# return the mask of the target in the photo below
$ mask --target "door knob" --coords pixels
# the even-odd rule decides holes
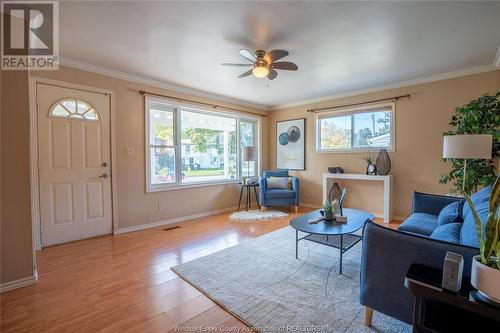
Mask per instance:
[[[102,165],[103,167],[107,167],[108,165],[108,163],[107,162],[103,162]]]
[[[107,173],[103,173],[100,177],[99,175],[99,178],[108,178],[108,174]]]

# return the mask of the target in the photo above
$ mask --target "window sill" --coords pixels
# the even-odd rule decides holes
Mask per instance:
[[[150,193],[167,191],[180,190],[194,188],[204,187],[217,186],[237,184],[241,184],[241,180],[229,180],[225,181],[209,182],[191,183],[180,185],[181,184],[167,185],[154,185],[150,186],[146,189],[146,193]]]
[[[316,153],[324,154],[327,153],[331,153],[335,154],[339,153],[346,154],[375,153],[373,152],[377,153],[382,149],[386,149],[388,153],[394,153],[396,150],[393,148],[385,148],[381,147],[379,148],[367,149],[363,149],[355,150],[357,149],[341,150],[316,150]]]

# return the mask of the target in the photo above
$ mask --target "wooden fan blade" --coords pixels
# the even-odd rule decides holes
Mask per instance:
[[[271,68],[275,69],[286,70],[290,70],[294,71],[298,70],[298,66],[294,63],[290,62],[275,62],[270,65]]]
[[[248,71],[243,73],[238,76],[240,78],[248,76],[252,74],[252,69],[248,70]]]
[[[268,73],[267,77],[269,80],[273,80],[277,77],[278,73],[278,72],[273,69],[270,69],[269,71],[269,75]]]
[[[223,63],[220,65],[231,67],[249,67],[254,65],[252,64],[245,64],[229,63]]]
[[[269,64],[282,58],[290,54],[289,53],[289,52],[285,50],[275,49],[277,50],[273,50],[266,53],[264,57],[264,60]]]
[[[239,51],[240,55],[249,61],[253,63],[256,61],[256,58],[254,54],[248,50],[246,49],[240,49]]]

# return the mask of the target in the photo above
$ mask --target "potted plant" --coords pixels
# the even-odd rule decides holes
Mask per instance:
[[[496,179],[490,195],[489,206],[489,213],[484,230],[482,224],[481,219],[473,203],[468,195],[464,191],[463,193],[469,205],[474,218],[480,247],[480,255],[474,256],[472,264],[471,275],[471,283],[479,292],[483,296],[495,302],[500,303],[500,208],[500,174]]]
[[[497,169],[495,158],[500,157],[500,131],[498,131],[500,124],[500,92],[497,92],[493,95],[486,94],[464,105],[457,107],[454,111],[449,125],[454,128],[443,135],[478,134],[490,134],[493,136],[492,151],[492,159],[484,160],[467,160],[465,191],[468,194],[476,192],[478,187],[493,183],[496,177]],[[452,159],[452,168],[448,174],[441,176],[439,183],[444,184],[450,183],[454,186],[450,189],[450,194],[455,194],[460,193],[463,185],[464,169],[464,159]]]
[[[323,204],[323,213],[324,219],[329,221],[333,220],[334,217],[333,212],[333,207],[332,202],[328,201],[325,201]]]
[[[370,153],[367,153],[369,154],[362,158],[367,164],[366,174],[369,175],[375,175],[376,173],[375,157]]]

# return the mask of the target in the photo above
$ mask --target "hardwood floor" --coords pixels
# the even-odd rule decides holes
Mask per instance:
[[[181,331],[187,327],[200,327],[213,328],[214,332],[248,328],[244,324],[224,310],[172,272],[170,267],[220,250],[283,227],[287,225],[290,218],[312,210],[301,207],[299,213],[290,213],[288,218],[249,223],[229,222],[227,213],[181,223],[180,227],[169,230],[155,229],[115,236],[106,236],[45,248],[37,253],[37,264],[39,276],[39,284],[1,294],[1,332],[158,332]]]

